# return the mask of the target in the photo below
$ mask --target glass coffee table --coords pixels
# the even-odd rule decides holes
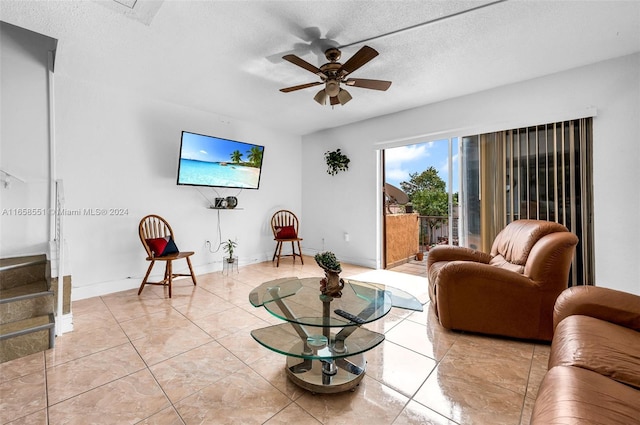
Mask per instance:
[[[383,317],[394,307],[422,311],[422,304],[412,295],[402,290],[385,285],[345,279],[341,298],[333,298],[322,294],[319,289],[321,277],[303,278],[290,277],[266,282],[253,290],[249,295],[249,300],[254,307],[263,307],[273,315],[285,321],[281,324],[254,330],[250,334],[260,344],[271,350],[287,356],[286,371],[292,381],[303,388],[318,393],[334,393],[354,389],[364,377],[366,362],[363,354],[380,344],[385,338],[383,334],[362,327]]]

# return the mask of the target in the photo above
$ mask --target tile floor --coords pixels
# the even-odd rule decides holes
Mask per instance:
[[[261,308],[251,307],[247,294],[261,282],[287,276],[309,277],[323,274],[310,256],[304,266],[284,260],[278,269],[270,262],[241,267],[239,273],[224,277],[220,272],[200,276],[195,288],[188,279],[175,281],[172,300],[166,297],[166,288],[147,286],[139,297],[134,290],[73,302],[74,331],[57,338],[56,348],[0,365],[0,424],[16,424],[310,424],[396,424],[528,424],[537,389],[547,366],[549,349],[547,345],[451,332],[442,328],[429,308],[423,264],[409,263],[383,273],[383,277],[412,288],[420,300],[426,303],[424,313],[394,309],[383,319],[367,326],[386,335],[384,343],[367,353],[367,373],[356,390],[332,395],[311,394],[288,381],[284,371],[285,358],[257,344],[248,333],[253,329],[281,322]],[[376,271],[344,264],[342,276],[375,276]]]

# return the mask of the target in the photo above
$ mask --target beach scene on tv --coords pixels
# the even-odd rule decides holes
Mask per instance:
[[[192,133],[183,132],[182,139],[178,177],[178,184],[241,188],[257,189],[259,185],[261,168],[264,148],[256,145]]]

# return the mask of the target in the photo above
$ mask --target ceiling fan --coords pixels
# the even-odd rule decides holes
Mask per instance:
[[[339,104],[344,105],[353,98],[341,85],[385,91],[391,86],[391,81],[354,78],[349,78],[349,75],[376,57],[379,53],[374,49],[365,45],[343,64],[338,62],[341,56],[341,51],[337,48],[333,47],[326,50],[325,55],[329,62],[319,68],[292,54],[284,55],[284,59],[319,76],[321,81],[313,82],[280,89],[280,91],[286,93],[324,84],[324,88],[315,95],[314,100],[324,106],[329,98],[331,105]]]

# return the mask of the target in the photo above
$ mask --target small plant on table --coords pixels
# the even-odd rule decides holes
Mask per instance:
[[[229,253],[229,257],[225,260],[229,263],[233,263],[235,260],[233,256],[234,250],[237,245],[237,242],[233,241],[230,238],[229,240],[223,243],[223,251]]]

